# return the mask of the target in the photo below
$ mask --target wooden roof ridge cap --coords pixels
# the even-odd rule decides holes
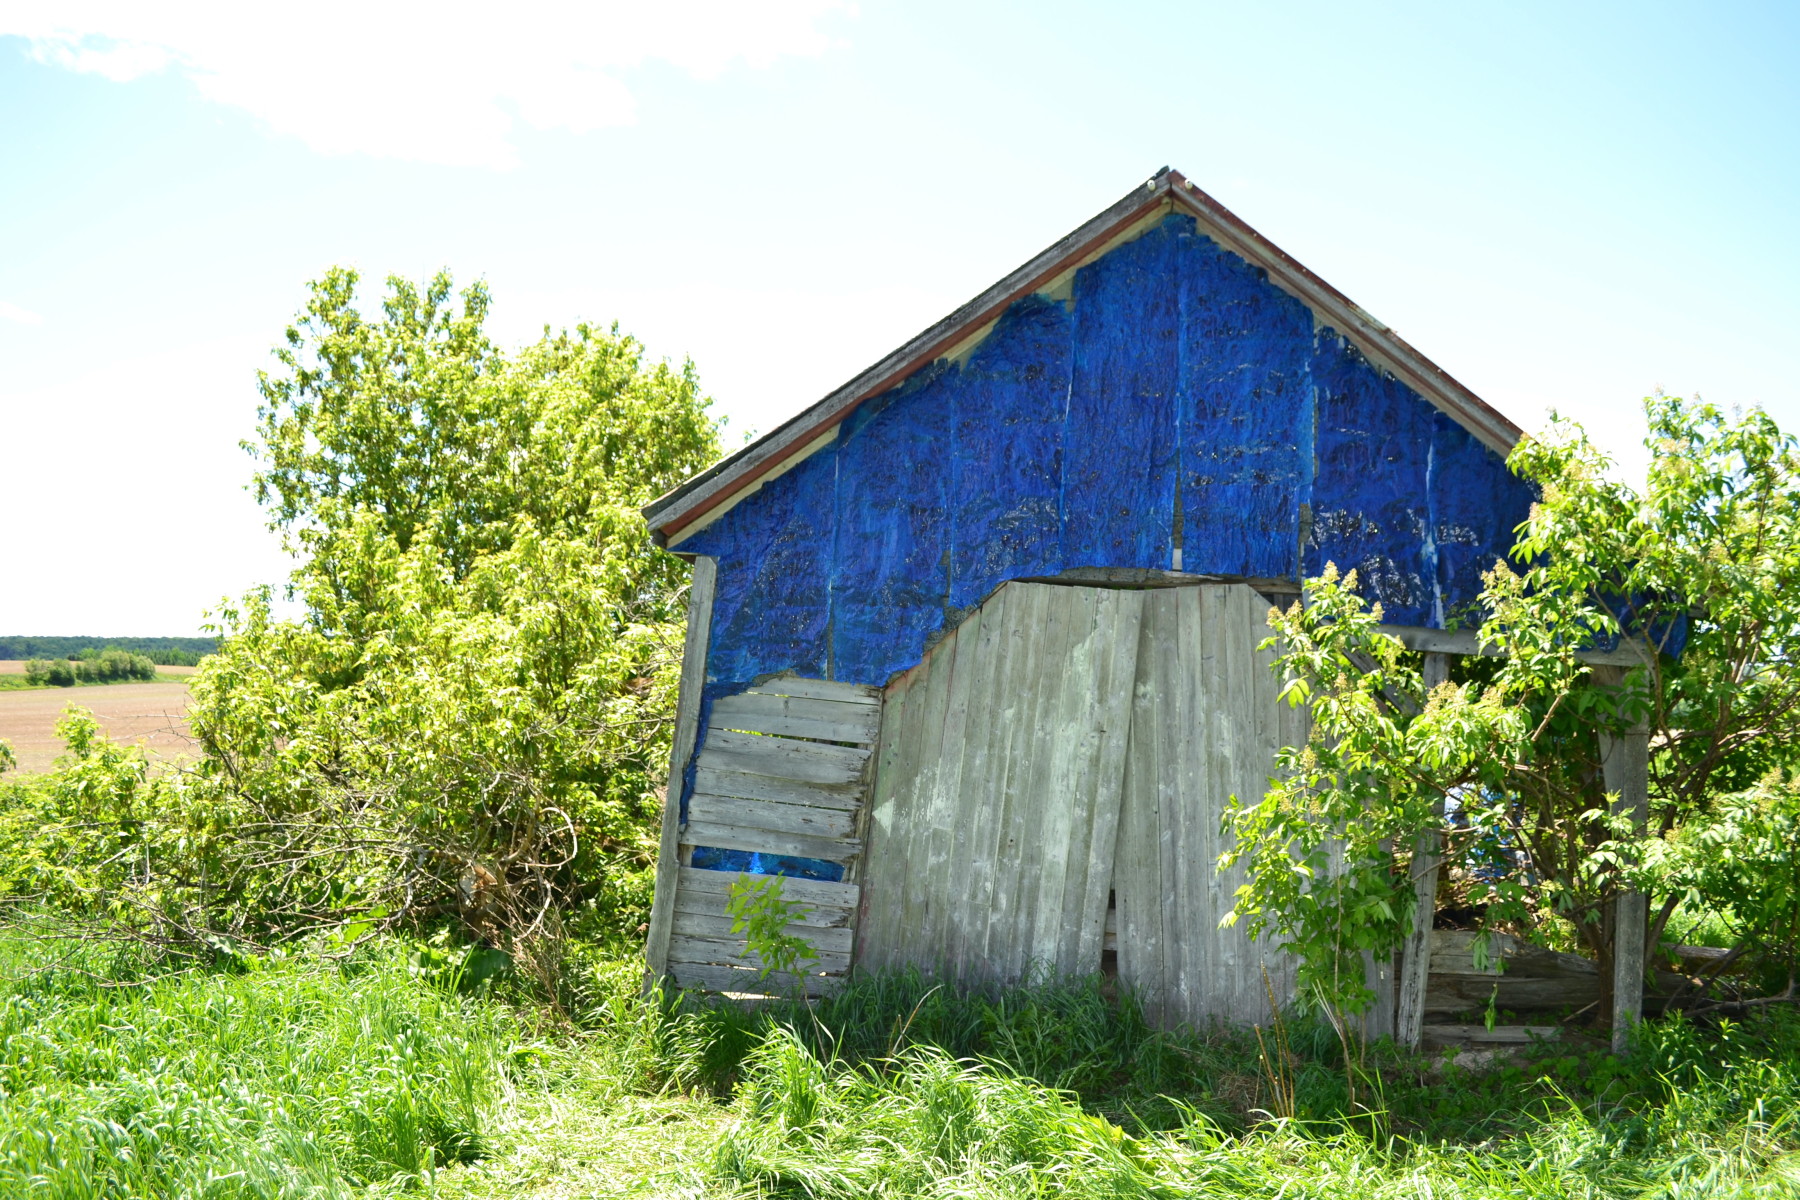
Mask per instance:
[[[1170,194],[1176,174],[1166,167],[1113,204],[1065,236],[817,402],[641,509],[659,545],[734,493],[737,480],[763,466],[773,466],[845,418],[855,406],[929,364],[979,326],[998,317],[1013,301],[1036,290],[1100,242],[1132,223]]]
[[[1176,170],[1164,167],[1147,181],[824,398],[641,509],[659,547],[735,495],[764,468],[778,467],[791,455],[841,422],[858,404],[900,382],[1052,278],[1169,196],[1227,236],[1228,248],[1268,271],[1275,281],[1321,315],[1335,318],[1342,334],[1459,422],[1494,450],[1504,453],[1524,435],[1522,429],[1405,341],[1400,335],[1349,299]]]

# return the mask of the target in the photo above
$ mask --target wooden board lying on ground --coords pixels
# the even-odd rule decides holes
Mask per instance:
[[[695,766],[695,787],[677,837],[682,863],[699,847],[808,858],[853,866],[861,850],[858,823],[872,749],[881,719],[881,695],[872,688],[786,676],[714,702]],[[857,883],[783,877],[783,898],[807,906],[786,932],[807,942],[816,957],[803,963],[801,978],[762,978],[761,963],[732,929],[725,905],[735,873],[682,866],[664,886],[673,888],[665,969],[679,986],[743,994],[802,991],[815,996],[837,989],[850,968],[854,920],[861,890]]]

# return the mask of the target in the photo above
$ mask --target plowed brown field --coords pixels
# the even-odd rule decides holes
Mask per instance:
[[[91,710],[106,733],[116,741],[141,743],[153,758],[167,760],[195,754],[186,717],[188,685],[184,683],[158,682],[65,688],[0,691],[0,738],[12,743],[21,774],[47,770],[64,749],[54,730],[66,706],[77,705]]]

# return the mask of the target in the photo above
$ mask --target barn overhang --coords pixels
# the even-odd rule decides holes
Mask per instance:
[[[1286,253],[1179,172],[1166,168],[955,311],[783,424],[642,509],[657,545],[674,548],[743,498],[832,442],[838,426],[863,402],[888,391],[938,360],[960,358],[981,342],[1015,301],[1037,293],[1058,298],[1079,270],[1176,212],[1193,218],[1197,231],[1265,273],[1268,281],[1306,306],[1318,326],[1333,329],[1367,360],[1455,421],[1486,447],[1504,457],[1523,433],[1519,427],[1410,345],[1394,331]]]

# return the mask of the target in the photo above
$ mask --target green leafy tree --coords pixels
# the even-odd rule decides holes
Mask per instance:
[[[1240,805],[1229,818],[1239,842],[1224,860],[1249,865],[1235,911],[1253,931],[1288,938],[1307,988],[1351,1010],[1368,1002],[1361,955],[1396,952],[1416,919],[1408,851],[1420,831],[1437,830],[1451,863],[1488,862],[1464,881],[1490,926],[1541,936],[1559,927],[1599,960],[1608,981],[1614,941],[1610,901],[1628,886],[1649,894],[1652,945],[1693,882],[1655,869],[1653,846],[1715,816],[1723,799],[1793,767],[1800,745],[1800,495],[1795,442],[1758,411],[1733,422],[1711,406],[1658,396],[1648,401],[1650,467],[1642,491],[1621,482],[1577,427],[1562,424],[1514,449],[1510,465],[1541,491],[1515,546],[1516,569],[1496,562],[1471,620],[1491,657],[1461,660],[1449,681],[1427,691],[1420,660],[1379,628],[1380,609],[1361,600],[1354,574],[1310,580],[1306,604],[1270,614],[1290,702],[1311,707],[1310,741],[1282,755],[1283,775],[1260,802]],[[1650,730],[1650,828],[1641,836],[1610,813],[1600,762],[1601,735],[1621,735],[1641,720]],[[1644,662],[1620,679],[1598,678],[1575,652],[1623,634],[1650,645]],[[1791,913],[1791,896],[1751,911]],[[1669,654],[1677,630],[1687,632],[1683,653]]]
[[[318,282],[262,384],[256,491],[298,562],[288,585],[305,615],[281,620],[265,590],[220,613],[224,643],[194,678],[193,726],[207,753],[196,770],[231,828],[236,892],[244,919],[289,927],[379,912],[387,923],[458,913],[475,933],[498,944],[520,945],[574,914],[612,932],[630,926],[646,905],[675,677],[684,564],[652,546],[637,508],[717,457],[717,437],[692,369],[649,363],[632,338],[582,325],[506,354],[482,330],[490,299],[479,283],[456,294],[446,274],[421,288],[395,278],[376,318],[356,308],[356,274],[337,269]]]

